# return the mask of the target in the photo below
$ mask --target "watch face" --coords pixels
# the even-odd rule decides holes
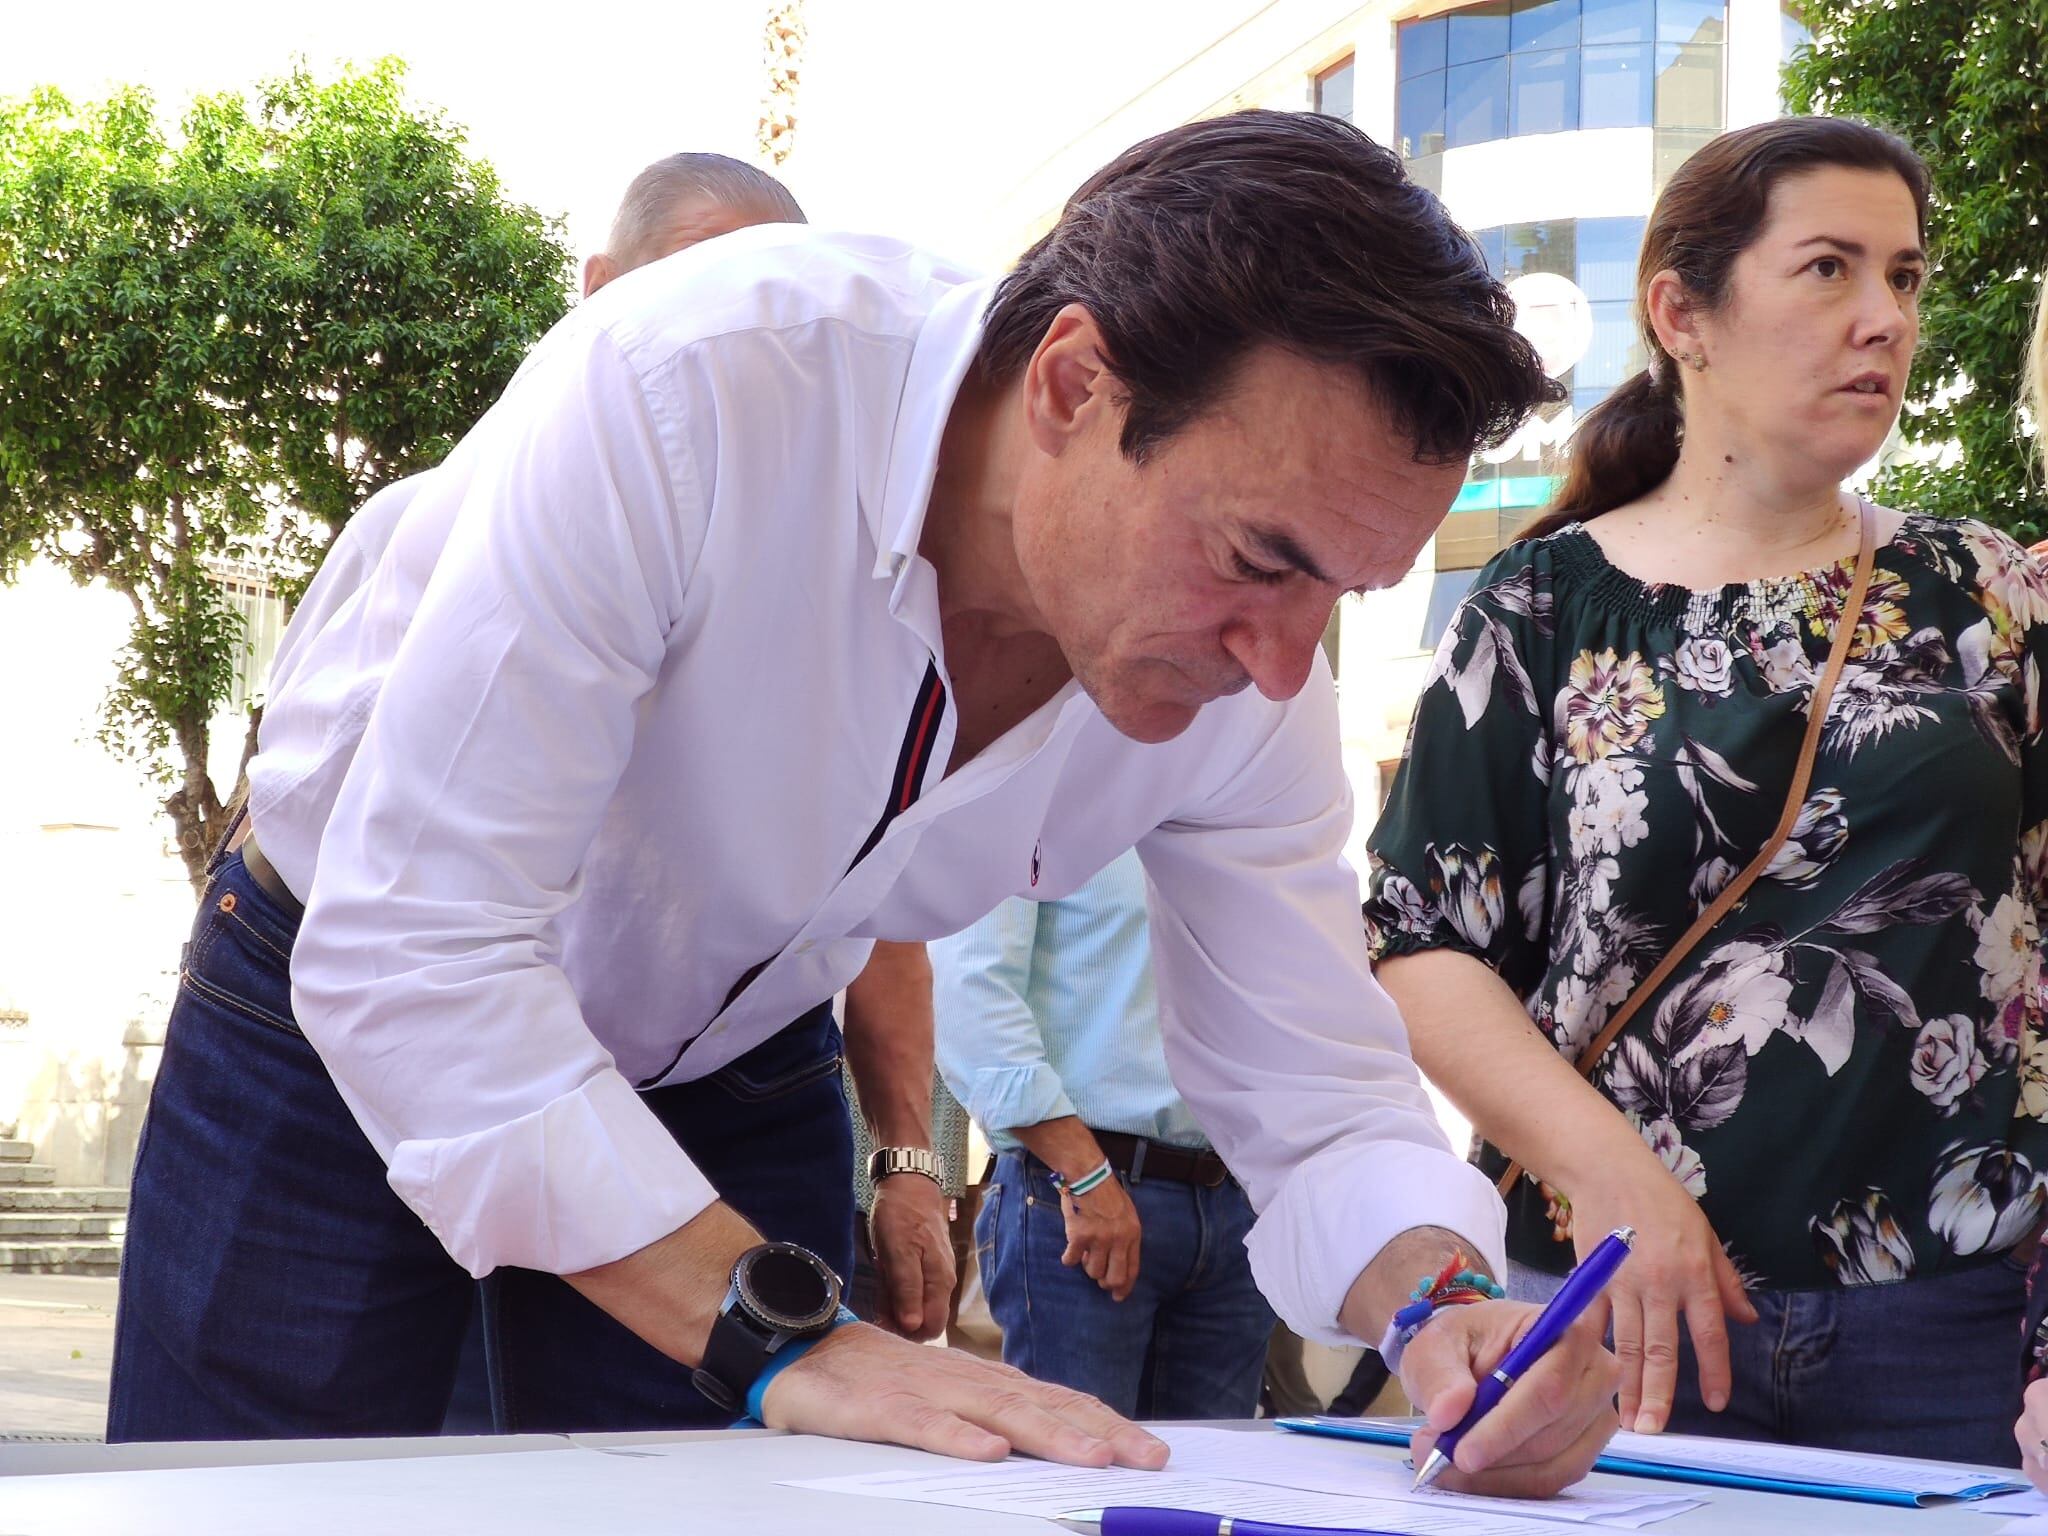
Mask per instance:
[[[738,1277],[748,1307],[781,1328],[801,1330],[828,1320],[836,1313],[839,1299],[837,1283],[820,1260],[792,1244],[770,1244],[751,1250]]]

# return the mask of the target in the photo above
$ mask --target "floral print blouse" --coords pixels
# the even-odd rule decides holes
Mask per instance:
[[[2042,1216],[2048,1155],[2048,1039],[2044,1039],[2040,935],[2048,882],[2048,755],[2040,713],[2041,657],[2048,644],[2048,569],[1986,525],[1912,516],[1882,548],[1795,829],[1763,878],[1698,946],[1607,1051],[1594,1080],[1701,1206],[1748,1283],[1785,1290],[1892,1281],[1977,1264],[2012,1247]],[[1506,549],[1480,574],[1436,652],[1390,800],[1373,836],[1367,924],[1374,959],[1443,947],[1477,956],[1504,977],[1561,1055],[1575,1057],[1775,826],[1854,563],[1703,592],[1641,583],[1609,563],[1591,534],[1578,525]],[[1525,1176],[1509,1196],[1511,1255],[1553,1273],[1571,1265],[1569,1194]],[[1506,1158],[1482,1143],[1474,1158],[1498,1176]]]

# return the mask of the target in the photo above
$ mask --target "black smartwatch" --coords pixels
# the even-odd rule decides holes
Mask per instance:
[[[808,1250],[792,1243],[772,1242],[748,1249],[735,1263],[728,1293],[712,1326],[701,1366],[693,1373],[693,1385],[721,1409],[743,1413],[749,1391],[776,1353],[793,1340],[814,1339],[834,1327],[840,1308],[841,1282],[829,1265]]]

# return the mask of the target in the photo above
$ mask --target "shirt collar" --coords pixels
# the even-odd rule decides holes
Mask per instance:
[[[980,345],[983,314],[997,281],[983,278],[948,290],[932,308],[918,334],[896,416],[878,516],[872,529],[879,555],[873,575],[881,580],[896,577],[919,544],[943,436],[954,400]]]

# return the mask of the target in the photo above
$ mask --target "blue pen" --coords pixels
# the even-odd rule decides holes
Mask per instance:
[[[1078,1532],[1099,1532],[1101,1536],[1399,1536],[1381,1528],[1347,1527],[1311,1527],[1255,1521],[1181,1509],[1125,1506],[1059,1516],[1056,1523]]]
[[[1504,1397],[1508,1390],[1555,1345],[1600,1294],[1631,1251],[1635,1233],[1627,1226],[1610,1234],[1573,1272],[1497,1369],[1479,1383],[1473,1403],[1459,1423],[1441,1437],[1417,1474],[1412,1487],[1418,1489],[1432,1483],[1451,1462],[1461,1438]]]

